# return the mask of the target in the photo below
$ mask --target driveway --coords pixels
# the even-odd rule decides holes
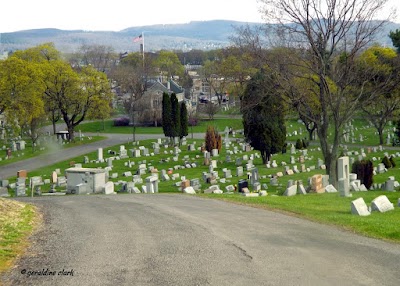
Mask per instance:
[[[31,238],[33,245],[12,271],[2,278],[2,283],[9,285],[219,285],[398,285],[400,280],[399,264],[400,258],[400,245],[393,244],[363,237],[331,227],[269,211],[213,200],[177,194],[130,194],[126,195],[104,195],[20,198],[23,202],[32,202],[44,212],[45,226]]]

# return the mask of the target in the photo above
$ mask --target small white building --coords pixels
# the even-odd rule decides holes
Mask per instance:
[[[106,172],[104,169],[88,168],[77,168],[69,168],[65,170],[65,175],[67,179],[67,188],[66,192],[72,194],[100,193],[102,193],[106,184]]]

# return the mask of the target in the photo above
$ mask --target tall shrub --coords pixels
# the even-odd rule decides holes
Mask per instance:
[[[214,149],[217,149],[218,146],[217,139],[218,141],[217,134],[214,127],[212,126],[208,126],[207,129],[205,137],[205,147],[208,152],[210,152]]]
[[[360,161],[357,161],[353,163],[352,168],[352,173],[353,173],[357,174],[357,178],[360,180],[362,184],[364,184],[367,189],[369,189],[373,183],[373,164],[371,160],[364,160]]]

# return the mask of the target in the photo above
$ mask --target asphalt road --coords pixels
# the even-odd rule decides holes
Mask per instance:
[[[130,194],[126,195],[101,195],[25,198],[19,200],[36,204],[43,210],[45,219],[44,227],[31,238],[33,245],[12,271],[2,278],[4,285],[219,285],[396,285],[400,284],[400,245],[393,244],[363,237],[331,227],[269,211],[186,195],[172,194]],[[55,272],[55,275],[37,275],[33,271]],[[63,270],[68,275],[61,275]]]
[[[0,180],[9,178],[17,175],[17,171],[21,170],[25,170],[29,171],[37,169],[59,162],[95,151],[99,148],[105,148],[119,144],[125,144],[127,149],[132,148],[126,143],[132,142],[132,134],[99,134],[107,137],[107,139],[84,145],[80,146],[62,149],[57,150],[57,146],[46,154],[29,159],[5,165],[0,167]],[[136,141],[151,139],[164,138],[164,135],[158,134],[136,134]],[[199,133],[194,135],[194,138],[204,138],[204,134]],[[191,134],[189,134],[188,139],[191,138]],[[89,136],[94,134],[84,134]]]

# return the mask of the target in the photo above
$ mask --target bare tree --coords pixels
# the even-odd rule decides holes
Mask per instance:
[[[109,72],[115,64],[118,57],[111,46],[97,45],[85,45],[87,44],[81,46],[78,52],[70,57],[69,62],[75,67],[87,66],[90,65],[99,71],[105,72]]]
[[[120,65],[113,69],[111,76],[116,83],[123,95],[128,95],[128,99],[124,102],[124,106],[128,114],[129,114],[133,130],[133,141],[135,141],[136,123],[135,112],[141,111],[139,104],[139,102],[147,90],[148,76],[152,71],[152,66],[149,59],[145,58],[145,63],[139,53],[133,53],[123,60]]]
[[[307,112],[303,114],[316,125],[323,155],[331,183],[336,184],[338,150],[344,124],[348,121],[359,107],[361,102],[371,100],[376,94],[370,90],[367,97],[364,88],[369,79],[363,79],[360,85],[360,79],[356,77],[357,55],[374,40],[374,36],[386,21],[376,19],[387,0],[324,0],[260,0],[264,5],[262,11],[267,22],[276,23],[276,31],[282,35],[290,36],[291,41],[286,43],[300,51],[299,55],[294,62],[292,57],[281,58],[278,64],[274,63],[269,67],[281,77],[281,85],[285,88],[287,97],[303,107],[297,110],[312,110],[314,106],[308,106],[310,100],[305,100],[306,94],[298,91],[298,87],[294,83],[298,79],[310,85],[310,90],[318,99],[320,116],[312,116]],[[332,130],[332,137],[328,139],[330,130]]]

